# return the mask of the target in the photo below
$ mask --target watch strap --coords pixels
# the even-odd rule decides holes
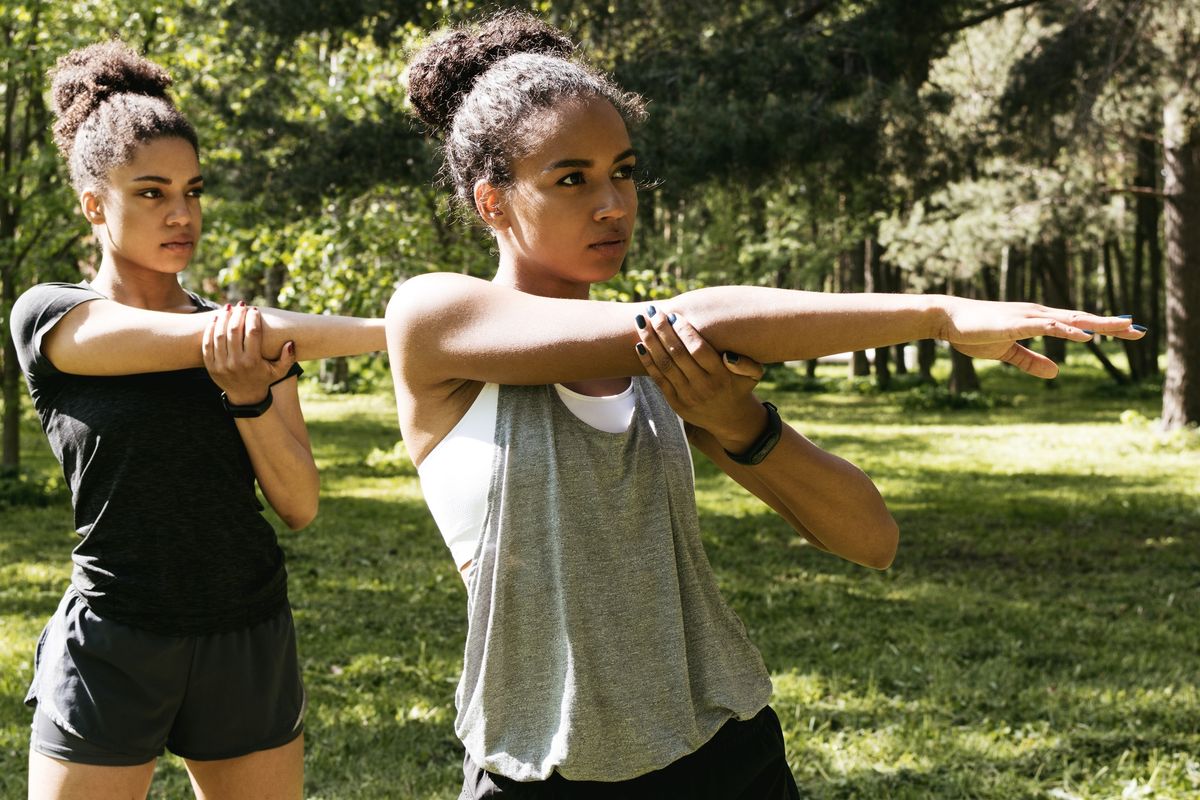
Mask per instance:
[[[736,463],[751,466],[761,463],[774,448],[780,439],[782,428],[782,422],[776,406],[765,400],[762,404],[766,409],[768,416],[766,428],[747,450],[740,453],[735,453],[725,450],[726,455]]]
[[[234,418],[254,418],[262,416],[271,406],[273,402],[273,396],[269,387],[266,396],[256,404],[238,405],[230,402],[225,392],[221,392],[221,401],[226,411]]]

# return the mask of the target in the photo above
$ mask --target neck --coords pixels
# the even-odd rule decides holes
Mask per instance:
[[[176,275],[171,273],[143,272],[132,274],[119,268],[109,254],[105,253],[96,276],[90,283],[97,292],[123,305],[152,310],[169,310],[192,305],[189,297],[179,284]]]
[[[493,279],[494,283],[510,287],[522,292],[538,296],[565,299],[589,299],[591,284],[587,282],[578,282],[567,280],[555,275],[522,266],[502,251],[499,266]]]

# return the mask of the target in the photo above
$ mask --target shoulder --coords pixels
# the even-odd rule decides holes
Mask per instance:
[[[61,317],[81,303],[106,299],[86,284],[56,283],[41,283],[28,289],[20,295],[14,304],[10,317],[14,338],[19,344],[22,339],[28,341],[43,333],[55,324]]]
[[[395,291],[387,307],[386,316],[388,326],[406,326],[442,317],[456,309],[462,310],[464,303],[471,305],[485,297],[496,287],[488,281],[459,273],[443,272],[433,272],[412,277],[402,283]]]

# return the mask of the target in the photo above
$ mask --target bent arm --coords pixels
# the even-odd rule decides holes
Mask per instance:
[[[298,395],[297,379],[289,378],[270,388],[274,398],[271,408],[259,418],[236,419],[236,424],[250,458],[255,477],[267,501],[290,529],[298,530],[308,525],[317,514],[319,499],[319,475],[311,450],[311,446]]]
[[[43,351],[57,369],[67,373],[83,375],[118,375],[168,371],[204,366],[201,351],[201,339],[211,315],[203,313],[181,314],[146,310],[123,305],[110,300],[96,299],[79,304],[60,319],[44,339]],[[304,360],[352,355],[383,349],[385,345],[383,320],[336,316],[313,315],[265,308],[261,310],[264,323],[262,351],[269,357],[277,359],[285,342],[294,340],[297,358]]]
[[[728,457],[725,451],[740,452],[746,442],[734,431],[723,442],[715,433],[697,428],[689,428],[689,439],[729,476],[772,508],[813,545],[853,562],[876,569],[886,569],[893,561],[898,545],[898,527],[877,488],[868,476],[852,463],[821,449],[784,423],[779,442],[760,464],[751,467],[738,464]],[[766,421],[755,415],[749,415],[740,422],[752,441]]]

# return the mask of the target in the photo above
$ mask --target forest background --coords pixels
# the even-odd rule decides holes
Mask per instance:
[[[875,475],[906,532],[905,563],[880,578],[839,564],[810,567],[704,465],[697,476],[708,547],[729,596],[771,664],[794,768],[806,790],[819,797],[1199,797],[1196,555],[1200,388],[1200,0],[745,0],[516,2],[575,34],[591,60],[649,99],[650,119],[634,136],[644,180],[636,239],[622,275],[596,291],[598,298],[652,299],[704,284],[743,283],[832,291],[940,292],[1131,314],[1150,331],[1139,345],[1034,343],[1069,369],[1045,388],[919,342],[910,365],[896,349],[854,354],[849,365],[772,372],[763,389],[813,434]],[[45,72],[67,50],[116,35],[172,71],[177,101],[199,129],[206,186],[204,241],[183,280],[203,294],[320,313],[379,315],[398,281],[445,268],[489,277],[496,261],[486,236],[450,211],[435,146],[405,109],[405,60],[437,27],[479,14],[480,3],[361,0],[55,1],[0,4],[0,336],[3,340],[3,449],[0,467],[0,693],[14,702],[0,707],[0,790],[20,791],[27,646],[63,590],[70,519],[60,478],[37,431],[6,327],[12,300],[33,283],[87,277],[97,257],[49,135]],[[286,543],[314,713],[309,769],[312,796],[439,797],[454,779],[451,692],[461,650],[461,597],[402,451],[389,407],[383,357],[324,363],[305,396],[324,481],[322,513],[313,530]],[[164,797],[187,785],[177,763],[166,767]],[[732,543],[753,536],[758,553],[744,555]],[[396,518],[415,544],[394,545]],[[368,598],[390,598],[386,620]],[[367,758],[384,745],[394,761]]]
[[[597,294],[642,300],[705,284],[738,282],[835,291],[934,291],[1131,314],[1151,331],[1122,369],[1091,345],[1114,382],[1161,380],[1158,353],[1166,351],[1162,423],[1172,429],[1200,421],[1200,2],[1156,0],[746,0],[613,0],[608,3],[566,1],[522,4],[575,34],[591,59],[650,100],[651,120],[636,136],[645,182],[636,242],[623,274]],[[44,73],[66,50],[117,35],[173,71],[179,103],[200,130],[207,183],[205,240],[185,280],[208,293],[311,312],[378,315],[397,282],[422,271],[452,269],[487,277],[495,261],[481,234],[452,215],[437,178],[437,150],[407,112],[403,76],[407,55],[437,27],[481,11],[473,2],[208,0],[0,4],[2,127],[0,138],[0,324],[19,291],[36,282],[85,276],[97,257],[51,144]],[[23,388],[7,328],[3,330],[3,449],[0,467],[17,469]],[[978,388],[969,359],[955,357],[948,389],[955,393]],[[881,386],[906,365],[881,350],[872,360]],[[324,369],[329,384],[351,385],[344,363]],[[919,364],[926,380],[934,349],[925,342]],[[1066,343],[1048,340],[1045,352],[1062,361]],[[868,373],[867,354],[857,354],[853,370]]]

